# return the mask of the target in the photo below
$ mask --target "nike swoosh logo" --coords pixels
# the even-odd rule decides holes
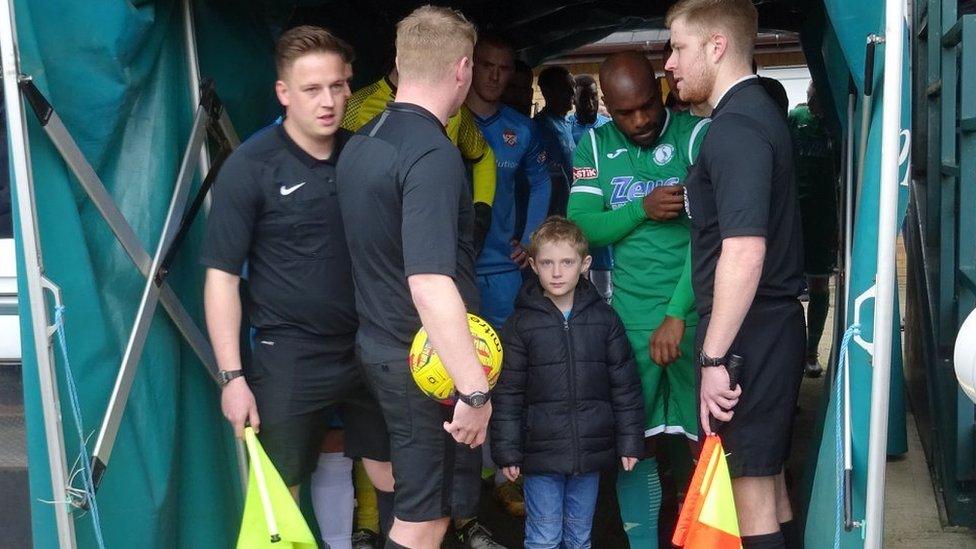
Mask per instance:
[[[606,155],[608,159],[614,159],[620,155],[628,151],[624,148],[620,148],[615,151]]]
[[[304,181],[296,185],[289,187],[282,185],[280,188],[280,193],[283,197],[291,194],[301,187],[308,183]]]

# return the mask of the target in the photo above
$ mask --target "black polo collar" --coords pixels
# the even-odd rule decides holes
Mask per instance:
[[[418,105],[412,103],[396,102],[390,102],[387,107],[388,110],[396,112],[402,112],[416,115],[436,125],[440,132],[446,135],[446,129],[443,123],[432,113],[426,109]]]
[[[339,128],[335,135],[335,141],[332,153],[328,159],[321,160],[316,158],[303,149],[287,134],[283,121],[277,125],[276,130],[280,139],[284,143],[286,148],[303,164],[310,169],[325,165],[335,165],[341,151],[348,139],[349,132],[343,128]]]

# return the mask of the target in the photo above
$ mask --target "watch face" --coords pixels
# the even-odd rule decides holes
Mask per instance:
[[[487,403],[488,399],[488,395],[484,393],[480,392],[475,392],[469,395],[465,395],[463,399],[465,403],[472,407],[477,408],[483,407]]]

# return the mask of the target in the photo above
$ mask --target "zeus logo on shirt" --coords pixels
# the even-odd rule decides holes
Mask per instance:
[[[619,176],[614,178],[609,182],[612,188],[610,200],[610,208],[615,209],[621,207],[634,200],[642,198],[648,195],[654,189],[658,187],[676,185],[680,183],[680,178],[676,177],[653,181],[640,181],[631,176]]]

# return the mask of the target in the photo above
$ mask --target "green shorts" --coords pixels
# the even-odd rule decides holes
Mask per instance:
[[[698,430],[696,385],[694,373],[696,326],[687,326],[679,347],[681,355],[673,364],[663,368],[651,360],[649,352],[649,339],[654,330],[627,330],[627,335],[635,354],[643,390],[645,409],[645,438],[662,433],[673,434],[681,434],[692,440],[698,440]]]

